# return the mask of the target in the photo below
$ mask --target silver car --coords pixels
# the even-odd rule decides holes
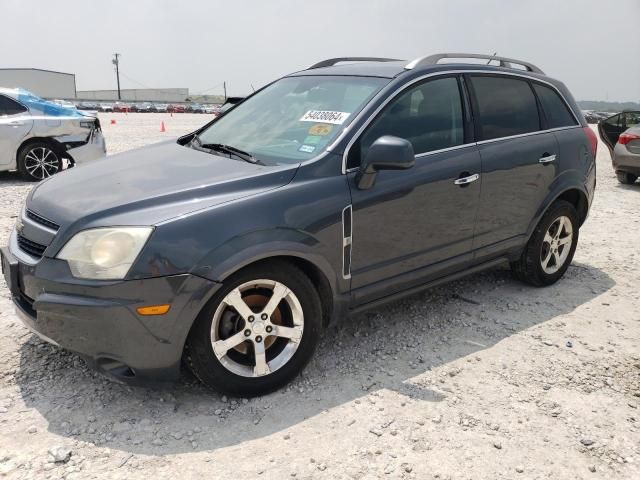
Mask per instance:
[[[55,103],[46,101],[22,89],[0,88],[0,171],[18,170],[26,180],[40,181],[62,170],[65,158],[70,166],[105,156],[106,148],[99,121],[96,117],[85,114],[75,109],[66,108]]]
[[[613,168],[620,183],[625,184],[633,184],[640,176],[640,111],[627,111],[612,116],[600,122],[598,127],[600,135],[604,142],[610,150]]]

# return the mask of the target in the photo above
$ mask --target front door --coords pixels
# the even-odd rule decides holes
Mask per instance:
[[[476,213],[480,192],[480,158],[475,144],[465,144],[464,113],[458,77],[450,76],[425,81],[402,92],[389,103],[367,128],[350,150],[348,159],[350,171],[348,175],[352,198],[352,234],[351,268],[352,287],[355,303],[364,303],[447,273],[470,259]],[[407,139],[412,143],[416,157],[415,167],[402,171],[379,171],[373,188],[360,190],[356,183],[357,167],[372,143],[382,135],[391,135]],[[467,183],[458,180],[468,178]]]

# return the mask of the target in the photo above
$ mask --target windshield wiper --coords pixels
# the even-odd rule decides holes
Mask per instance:
[[[226,153],[237,157],[241,159],[250,163],[257,164],[261,164],[261,162],[249,153],[232,146],[223,144],[213,143],[201,143],[199,146],[202,148],[207,149],[218,152]]]

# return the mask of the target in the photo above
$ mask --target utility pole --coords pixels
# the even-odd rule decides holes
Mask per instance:
[[[119,77],[119,56],[122,54],[116,53],[115,52],[113,61],[112,62],[115,66],[116,71],[117,83],[118,96],[118,100],[121,100],[120,80]]]
[[[226,103],[227,98],[226,81],[223,82],[224,94],[224,102]]]

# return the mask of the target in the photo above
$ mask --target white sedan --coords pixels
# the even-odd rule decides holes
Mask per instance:
[[[0,88],[0,171],[18,170],[26,180],[40,181],[62,170],[64,158],[68,161],[70,166],[105,156],[106,148],[99,121],[96,117],[86,115],[75,109],[67,108],[40,98],[23,89]]]

